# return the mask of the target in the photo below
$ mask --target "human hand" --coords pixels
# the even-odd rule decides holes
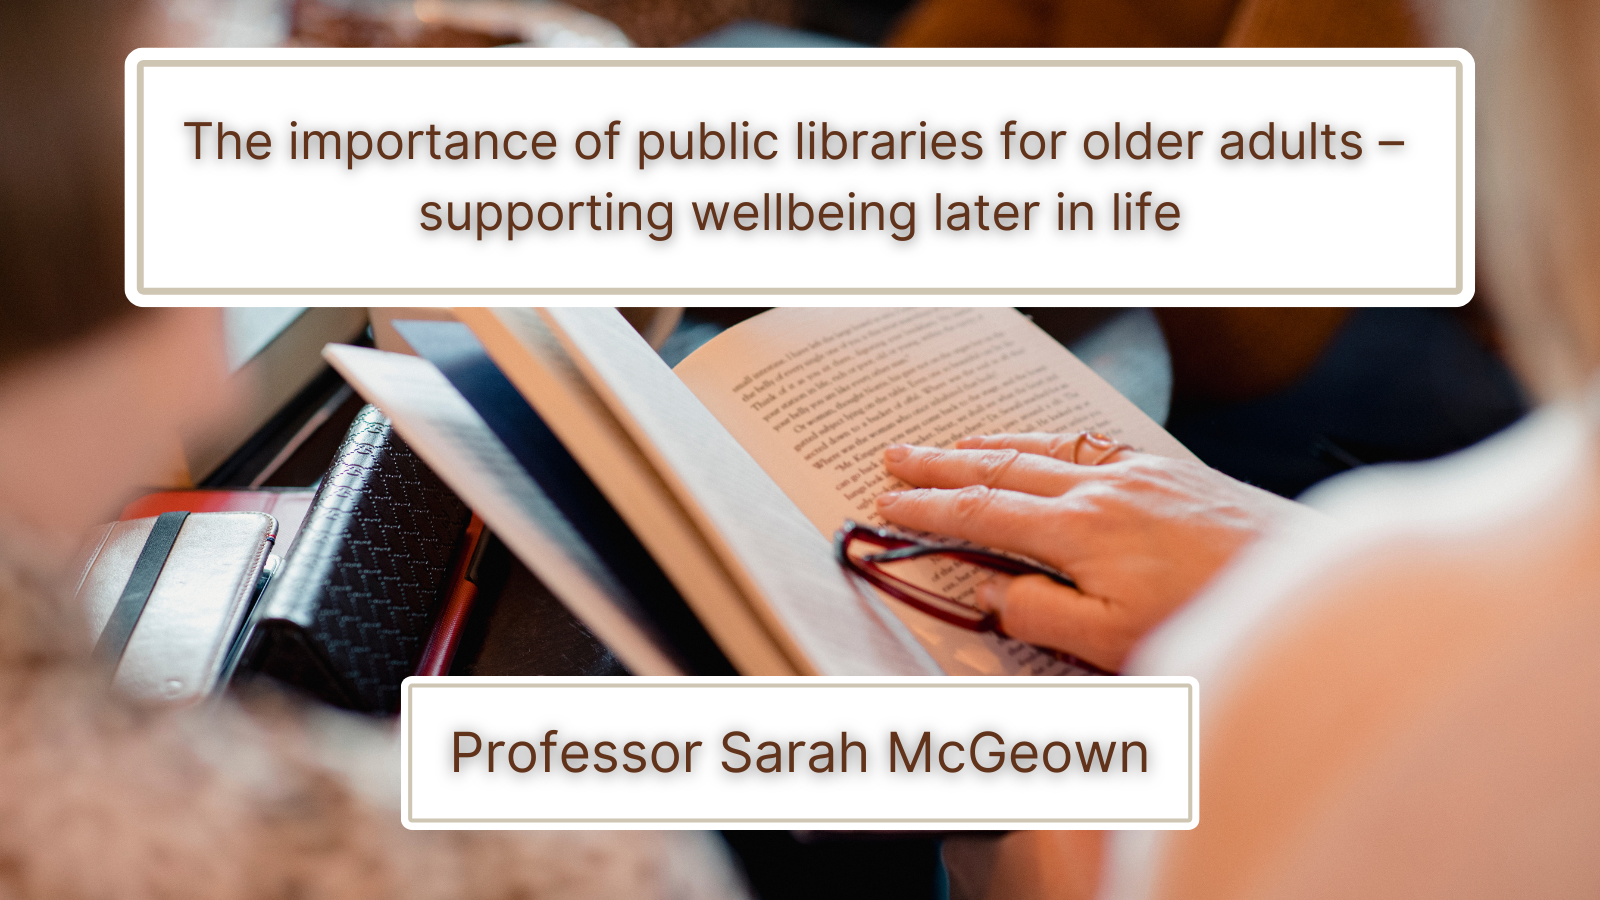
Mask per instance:
[[[978,602],[998,615],[1001,630],[1015,638],[1062,651],[1117,672],[1134,644],[1178,606],[1197,593],[1233,555],[1284,517],[1311,514],[1298,504],[1233,479],[1199,463],[1138,452],[1098,435],[1007,434],[964,439],[953,450],[897,445],[884,451],[888,472],[915,487],[878,496],[879,514],[896,525],[950,536],[1037,559],[1073,577],[1076,590],[1041,575],[998,576],[979,586]]]

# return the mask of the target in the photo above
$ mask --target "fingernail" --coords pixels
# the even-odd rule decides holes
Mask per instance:
[[[983,440],[983,436],[971,436],[959,440],[955,445],[957,449],[967,449],[978,446]]]
[[[904,460],[910,453],[912,449],[911,445],[902,443],[890,445],[884,452],[884,457],[887,462],[898,462]]]
[[[979,585],[976,590],[976,598],[980,607],[988,612],[1003,613],[1005,605],[1005,595],[1013,577],[1004,575],[996,575]]]
[[[879,508],[887,507],[892,504],[898,499],[902,492],[896,491],[888,491],[878,495],[876,499],[876,503]]]

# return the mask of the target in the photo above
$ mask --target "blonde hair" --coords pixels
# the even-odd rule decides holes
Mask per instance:
[[[1498,2],[1437,2],[1419,8],[1441,42],[1464,46],[1475,56],[1477,83],[1477,150],[1479,291],[1494,304],[1514,361],[1529,386],[1546,398],[1575,395],[1600,365],[1600,161],[1595,148],[1600,145],[1600,5],[1569,0],[1502,0]]]

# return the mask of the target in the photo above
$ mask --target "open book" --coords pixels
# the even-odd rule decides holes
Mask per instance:
[[[326,357],[365,397],[385,411],[411,446],[630,669],[640,675],[737,671],[746,674],[1045,674],[1072,672],[1057,658],[1021,642],[948,624],[884,597],[847,575],[833,558],[830,537],[844,520],[876,521],[872,498],[895,484],[882,466],[882,450],[895,441],[946,446],[967,435],[1008,431],[1100,430],[1149,453],[1189,456],[1180,444],[1024,316],[1010,309],[775,309],[736,325],[670,370],[614,309],[457,309],[458,323],[400,323],[396,326],[423,359],[331,344]]]

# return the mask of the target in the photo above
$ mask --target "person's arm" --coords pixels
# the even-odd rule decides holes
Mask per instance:
[[[1198,591],[1242,548],[1286,518],[1317,515],[1293,502],[1235,480],[1197,462],[1145,454],[1105,442],[1097,436],[1024,434],[968,438],[951,450],[895,445],[884,455],[890,473],[915,487],[879,495],[878,512],[897,525],[947,535],[1037,559],[1070,575],[1079,587],[1069,588],[1041,575],[995,578],[979,587],[979,601],[998,613],[1002,630],[1019,639],[1064,651],[1115,672],[1142,636]],[[1074,461],[1081,451],[1098,465]]]

